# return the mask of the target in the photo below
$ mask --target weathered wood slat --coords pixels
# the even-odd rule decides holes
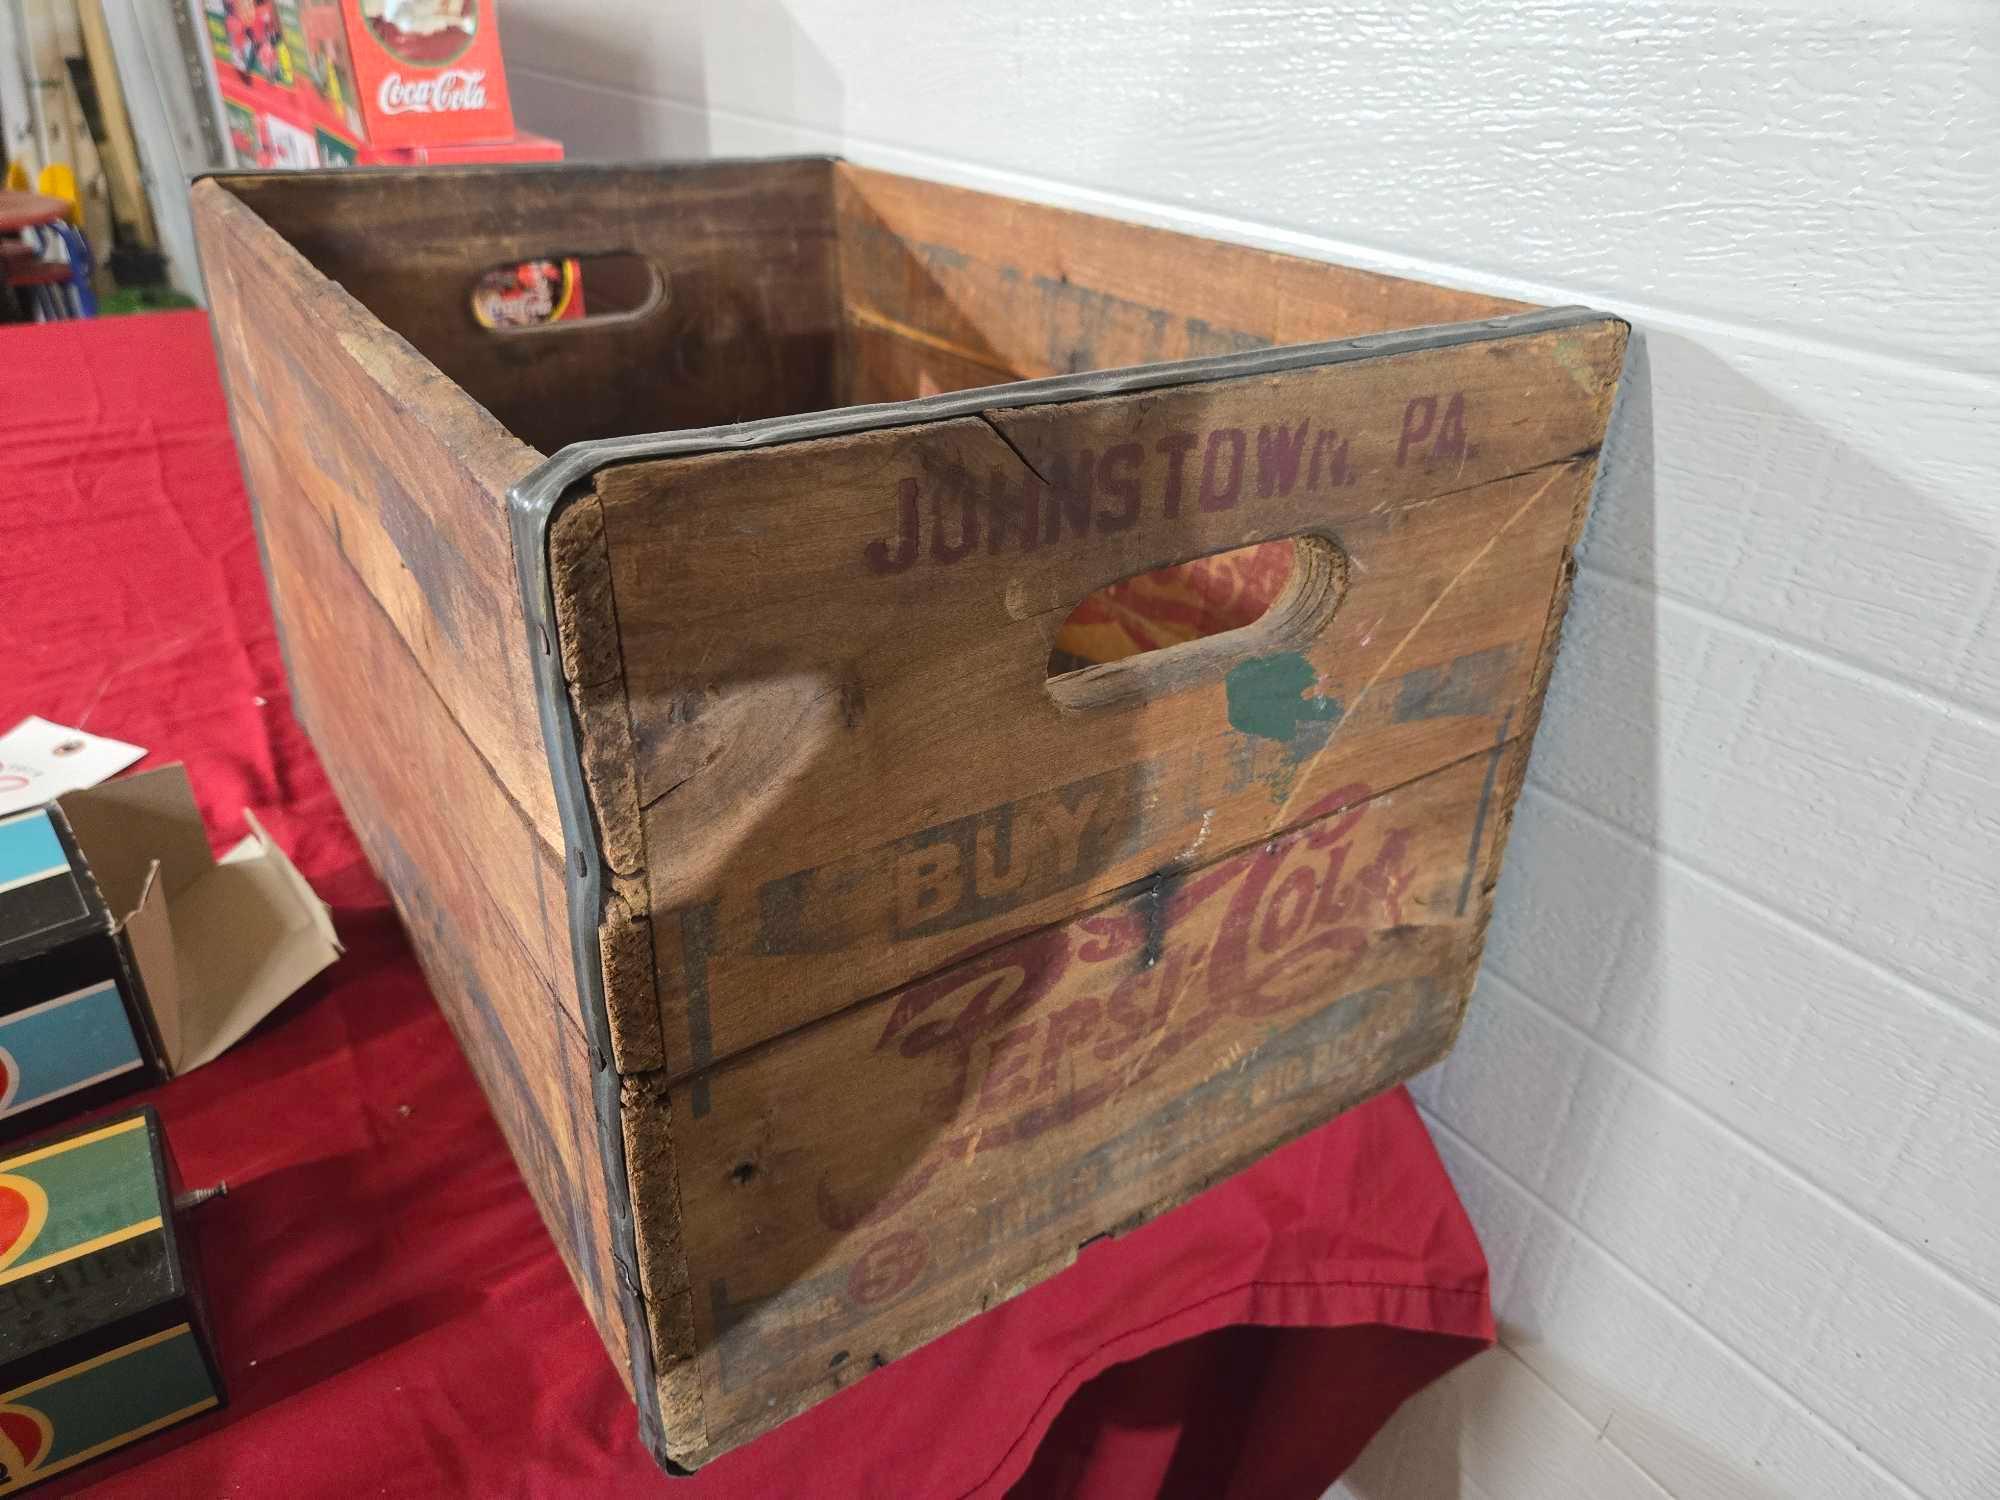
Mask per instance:
[[[422,823],[424,802],[446,788],[454,809],[448,832],[453,847],[471,852],[457,877],[499,916],[545,986],[555,987],[567,1000],[565,1024],[580,1037],[559,854],[542,839],[477,753],[355,572],[340,542],[322,523],[313,529],[302,522],[319,520],[283,467],[283,452],[255,413],[247,413],[236,423],[239,448],[264,500],[259,508],[267,549],[278,559],[271,537],[286,527],[298,530],[285,557],[303,571],[281,576],[280,583],[296,594],[286,605],[288,671],[295,679],[312,675],[338,688],[340,705],[372,693],[394,708],[370,710],[370,743],[398,760],[398,782],[413,793],[398,821]],[[294,661],[317,648],[323,659]]]
[[[262,503],[262,532],[277,581],[277,602],[286,622],[287,664],[295,701],[371,862],[390,889],[428,979],[481,1084],[521,1171],[582,1296],[607,1338],[623,1346],[586,1047],[578,1022],[557,858],[509,803],[315,515],[288,489],[252,419],[239,425]],[[448,796],[454,816],[442,819],[431,809]]]
[[[539,459],[335,284],[329,282],[228,190],[209,180],[192,188],[205,271],[235,411],[260,410],[304,499],[336,533],[357,574],[392,620],[419,665],[484,759],[551,848],[561,848],[561,829],[539,728],[504,503],[505,491]]]
[[[841,393],[846,404],[864,404],[896,401],[940,393],[1003,384],[1021,378],[1017,372],[984,362],[940,339],[925,336],[923,332],[852,312],[843,331],[840,361]]]
[[[805,160],[763,163],[699,163],[666,168],[556,167],[504,171],[431,167],[334,178],[319,172],[233,179],[231,189],[303,254],[527,442],[551,452],[568,442],[719,423],[831,406],[838,325],[829,163]],[[508,332],[480,327],[468,313],[468,295],[481,272],[527,259],[618,253],[644,257],[660,278],[659,300],[634,316]],[[582,282],[586,312],[591,304],[588,267]]]
[[[1084,370],[1109,369],[1523,312],[1525,304],[917,180],[842,163],[834,173],[842,294],[850,326],[906,330],[916,364],[930,363],[916,348],[950,353],[1000,374],[936,386],[944,390]],[[924,393],[911,386],[882,397],[896,400]]]
[[[1069,1262],[1082,1243],[1109,1228],[1129,1228],[1444,1052],[1457,1030],[1481,915],[1459,899],[1492,859],[1492,820],[1469,848],[1466,836],[1491,801],[1498,762],[1521,753],[1511,740],[1381,797],[1354,786],[1290,835],[1011,942],[715,1071],[707,1114],[695,1114],[689,1085],[672,1091],[682,1210],[711,1444],[769,1425],[769,1402],[793,1411]],[[798,1099],[812,1099],[811,1119],[789,1126]]]
[[[1601,328],[1139,396],[1029,409],[769,451],[618,467],[598,479],[636,745],[668,1066],[678,1077],[1156,869],[1215,857],[1296,821],[1298,807],[1345,780],[1404,781],[1489,743],[1506,715],[1523,712],[1563,554],[1573,539],[1620,340]],[[1324,631],[1294,639],[1269,631],[1232,665],[1181,647],[1175,667],[1103,668],[1068,688],[1095,703],[1079,710],[1050,695],[1044,664],[1064,616],[1091,589],[1158,565],[1249,542],[1303,533],[1338,538],[1346,590]],[[1521,411],[1510,395],[1520,381],[1587,382],[1580,401]],[[1075,526],[1062,479],[1088,467],[1088,489]],[[1035,503],[1037,545],[1023,545],[1019,506]]]

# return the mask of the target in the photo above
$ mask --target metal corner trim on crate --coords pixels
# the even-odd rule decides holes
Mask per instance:
[[[988,410],[1045,405],[1327,366],[1615,321],[1615,315],[1582,306],[1565,306],[1471,322],[1447,324],[1106,371],[1039,378],[897,402],[857,406],[734,424],[573,443],[542,462],[508,491],[509,519],[541,725],[563,831],[565,879],[576,981],[591,1053],[593,1094],[605,1173],[620,1307],[628,1332],[642,1440],[671,1473],[689,1473],[668,1456],[636,1263],[636,1239],[626,1170],[618,1072],[615,1068],[597,936],[604,909],[602,869],[581,761],[581,736],[560,667],[548,547],[552,523],[580,486],[605,467],[635,461],[737,451],[972,416]]]

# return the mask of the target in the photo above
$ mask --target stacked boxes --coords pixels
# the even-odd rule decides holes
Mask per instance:
[[[560,160],[561,145],[544,137],[515,134],[492,0],[205,0],[207,26],[226,123],[237,165],[292,168],[457,161]]]
[[[238,166],[288,169],[557,161],[564,156],[560,141],[514,130],[492,0],[204,0],[207,28],[231,151]],[[476,322],[488,328],[520,328],[584,317],[581,265],[571,258],[488,267],[468,293],[468,305]]]
[[[129,936],[104,899],[60,805],[52,803],[0,819],[0,1089],[0,1137],[18,1134],[162,1078],[160,1050]]]
[[[12,1493],[219,1406],[225,1393],[184,1227],[176,1217],[177,1179],[154,1111],[142,1110],[0,1157],[0,1493]]]
[[[326,909],[246,810],[252,833],[219,861],[213,856],[183,767],[170,765],[68,793],[47,804],[0,817],[0,1140],[11,1140],[126,1093],[205,1064],[238,1040],[340,952]]]

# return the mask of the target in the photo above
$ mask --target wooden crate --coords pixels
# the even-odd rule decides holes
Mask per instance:
[[[298,706],[421,957],[663,1462],[697,1466],[1066,1264],[1088,1240],[1138,1224],[1443,1055],[1459,1026],[1546,681],[1627,329],[1603,314],[1522,305],[813,160],[628,168],[519,168],[215,176],[193,190],[217,333]],[[1050,677],[1051,649],[1072,606],[1112,582],[1248,544],[1292,541],[1286,590],[1253,625]],[[466,307],[473,278],[507,260],[619,252],[646,259],[659,293],[643,311],[523,332],[480,328]]]

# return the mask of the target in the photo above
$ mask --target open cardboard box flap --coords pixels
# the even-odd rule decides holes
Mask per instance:
[[[59,800],[110,909],[126,933],[145,986],[169,1070],[176,1075],[213,1061],[341,953],[328,912],[283,852],[246,808],[251,833],[218,861],[213,857],[184,767],[178,763],[63,795]]]

